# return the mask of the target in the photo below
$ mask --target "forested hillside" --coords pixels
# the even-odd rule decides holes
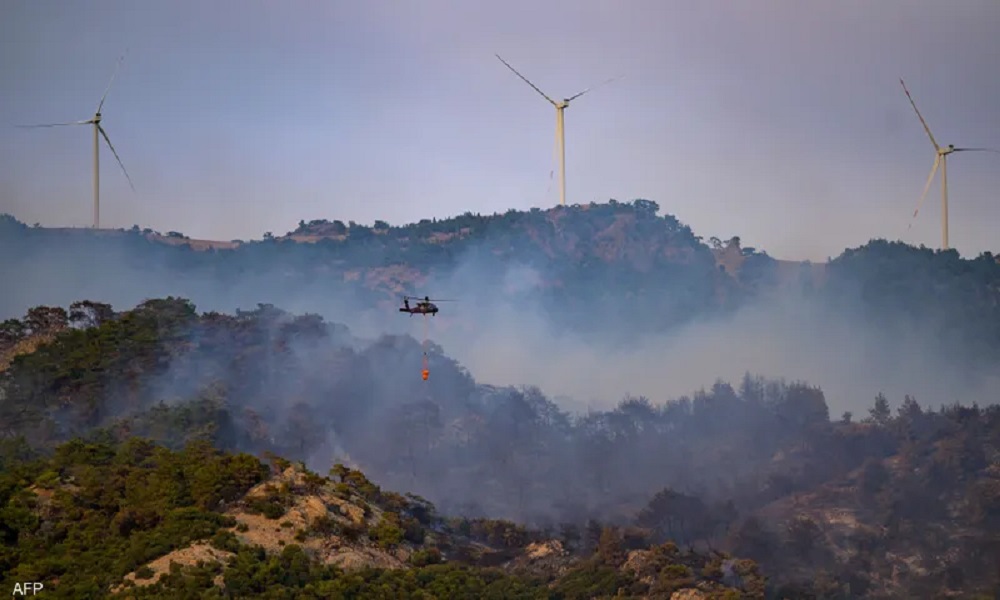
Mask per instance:
[[[412,598],[579,599],[598,597],[669,597],[680,589],[713,599],[763,598],[764,582],[753,562],[715,553],[704,555],[683,551],[672,543],[649,546],[618,528],[604,527],[580,539],[562,540],[503,521],[442,517],[422,498],[382,490],[359,471],[337,464],[326,477],[272,456],[270,466],[247,454],[225,454],[196,441],[177,453],[136,437],[117,442],[101,436],[93,440],[73,440],[42,457],[15,442],[0,446],[0,582],[7,590],[24,581],[43,583],[45,598]]]
[[[657,216],[658,206],[650,200],[486,216],[472,215],[395,227],[379,221],[374,227],[316,220],[283,237],[268,234],[263,241],[240,244],[231,249],[207,249],[180,236],[161,237],[148,230],[94,232],[29,228],[8,217],[0,223],[0,245],[8,258],[0,268],[0,279],[26,273],[62,281],[40,297],[41,290],[17,291],[0,306],[9,318],[39,303],[66,305],[82,297],[117,304],[134,304],[148,297],[172,295],[189,298],[210,309],[229,310],[265,301],[281,306],[302,305],[317,312],[322,301],[336,296],[336,306],[371,312],[379,302],[397,302],[401,294],[457,295],[468,301],[502,295],[510,301],[535,305],[555,324],[608,334],[667,329],[710,311],[734,307],[745,284],[718,270],[711,250],[673,216]],[[617,318],[612,329],[595,317],[610,318],[626,312],[645,318],[642,328]],[[530,280],[520,284],[507,276],[512,266],[531,272]],[[761,278],[761,268],[747,268],[753,280]]]
[[[869,324],[919,329],[928,340],[947,343],[976,357],[987,351],[995,359],[1000,330],[1000,265],[990,252],[966,261],[954,251],[940,252],[877,240],[820,265],[773,260],[763,250],[741,247],[739,238],[704,241],[673,215],[659,215],[660,206],[646,199],[481,216],[471,214],[394,227],[380,220],[373,226],[321,220],[302,222],[297,230],[280,237],[267,233],[262,241],[216,245],[190,240],[176,231],[164,237],[148,229],[105,231],[47,229],[27,226],[6,215],[0,218],[0,281],[17,281],[0,300],[0,318],[16,317],[35,305],[67,305],[81,298],[128,307],[152,297],[188,297],[205,310],[230,311],[266,303],[301,312],[313,312],[338,322],[384,321],[381,315],[404,294],[450,296],[491,313],[503,308],[537,314],[556,332],[569,331],[603,342],[635,343],[636,338],[673,331],[685,324],[727,314],[777,292],[800,295],[853,314],[863,314]],[[461,318],[466,329],[482,326],[468,307]]]
[[[176,452],[205,443],[228,452],[281,455],[324,474],[337,462],[364,472],[379,486],[417,493],[453,516],[518,521],[586,555],[604,524],[621,527],[622,543],[633,549],[670,542],[709,557],[718,550],[759,562],[774,598],[976,597],[1000,588],[1000,271],[996,258],[987,253],[973,259],[877,239],[818,266],[777,261],[735,239],[707,243],[652,202],[640,201],[472,216],[400,226],[312,221],[285,235],[217,247],[173,232],[47,230],[0,218],[0,318],[0,437],[44,454],[97,436],[108,457],[139,435]],[[62,544],[52,527],[27,517],[22,489],[67,484],[66,467],[9,461],[3,466],[6,540],[27,530],[36,550]],[[297,563],[299,554],[229,550],[246,562],[240,576],[264,582],[257,567],[300,573],[275,585],[362,590],[376,578],[390,589],[416,585],[372,572],[347,584],[338,571]],[[534,593],[531,582],[441,567],[417,576],[428,585],[466,585]],[[456,298],[437,318],[407,318],[394,307],[401,294]],[[733,582],[694,560],[682,569],[660,565],[638,578],[650,587],[663,576]],[[101,514],[177,533],[169,512],[198,501],[173,499],[153,516]],[[174,575],[159,594],[202,586],[222,572],[209,569]],[[58,578],[73,569],[4,554],[5,564]],[[156,556],[138,549],[131,563],[100,567],[99,588]],[[220,485],[240,497],[257,483],[219,468]],[[601,589],[633,588],[607,567]],[[178,541],[128,542],[166,554]],[[209,536],[230,522],[195,517]],[[589,398],[558,399],[565,383]],[[587,400],[592,409],[574,412],[570,400]],[[425,352],[432,377],[419,377]],[[429,339],[412,337],[430,321]],[[549,565],[547,587],[560,578]]]
[[[118,439],[140,434],[176,448],[200,439],[233,451],[275,452],[323,471],[336,461],[360,468],[381,485],[413,491],[440,505],[446,512],[474,517],[514,518],[573,540],[583,537],[591,520],[634,527],[643,543],[672,542],[702,550],[721,549],[759,561],[775,589],[801,597],[811,589],[835,597],[934,597],[947,591],[986,592],[1000,584],[1000,473],[996,467],[1000,442],[1000,409],[953,406],[931,411],[907,397],[894,413],[885,397],[874,398],[868,415],[831,417],[822,391],[805,383],[786,383],[747,376],[735,388],[721,381],[704,391],[657,406],[643,398],[627,398],[613,410],[578,416],[567,414],[537,389],[482,386],[438,348],[431,347],[432,380],[424,383],[414,376],[422,352],[418,340],[393,335],[366,342],[316,316],[293,316],[268,305],[234,315],[199,313],[187,300],[161,298],[121,313],[94,303],[35,309],[23,320],[3,324],[9,365],[0,379],[0,417],[8,439],[21,435],[32,447],[44,448],[99,429]]]

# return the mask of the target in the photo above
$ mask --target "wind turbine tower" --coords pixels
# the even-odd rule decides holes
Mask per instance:
[[[942,205],[942,250],[949,250],[948,192],[947,185],[947,156],[955,152],[978,151],[1000,153],[1000,151],[989,148],[958,148],[950,144],[945,147],[940,146],[936,141],[929,127],[919,111],[904,81],[900,78],[900,83],[929,138],[936,152],[935,160],[913,215],[915,219],[920,208],[921,203],[928,192],[938,168],[941,167]]]
[[[566,194],[565,155],[564,112],[571,102],[596,88],[619,79],[620,77],[610,79],[582,91],[561,101],[555,101],[543,92],[529,80],[522,75],[501,57],[497,53],[496,57],[509,69],[556,108],[556,136],[558,145],[560,188],[560,204],[565,206]]]
[[[100,101],[95,114],[91,119],[80,121],[61,123],[21,126],[25,128],[43,128],[73,125],[93,125],[93,229],[100,229],[100,205],[99,138],[103,137],[109,148],[112,152],[121,168],[133,192],[135,188],[121,160],[111,142],[107,133],[101,125],[103,105],[124,59],[124,54],[119,60],[111,79]]]

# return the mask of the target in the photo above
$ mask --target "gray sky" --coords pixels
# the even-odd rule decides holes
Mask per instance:
[[[937,246],[940,242],[940,190],[935,185],[911,231],[906,227],[933,160],[933,151],[897,82],[902,75],[941,144],[1000,147],[1000,3],[995,0],[763,1],[486,1],[171,2],[4,0],[0,4],[0,211],[49,226],[87,226],[91,220],[91,133],[84,127],[21,131],[12,125],[90,118],[123,49],[130,51],[104,108],[104,125],[138,188],[133,195],[109,152],[102,146],[102,224],[113,228],[135,224],[212,239],[250,238],[294,228],[299,219],[411,222],[421,218],[552,205],[558,201],[554,169],[554,109],[494,58],[499,53],[552,97],[563,98],[614,75],[625,77],[577,100],[566,112],[569,203],[650,198],[704,236],[737,236],[777,257],[822,260],[878,236]],[[967,255],[999,248],[993,235],[1000,216],[1000,154],[957,154],[949,165],[952,245]]]

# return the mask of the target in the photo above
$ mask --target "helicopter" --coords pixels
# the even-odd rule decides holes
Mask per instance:
[[[434,302],[451,302],[451,300],[431,300],[429,295],[422,298],[418,298],[414,296],[403,296],[403,305],[398,312],[403,312],[410,313],[410,316],[417,315],[429,315],[435,318],[440,310]],[[410,300],[417,300],[416,305],[410,306]]]
[[[451,300],[432,300],[427,296],[421,299],[416,297],[408,296],[404,296],[403,299],[404,306],[398,309],[400,312],[409,313],[411,317],[416,314],[421,315],[427,315],[436,316],[440,309],[432,302],[446,302]],[[416,305],[410,306],[410,300],[417,300]]]

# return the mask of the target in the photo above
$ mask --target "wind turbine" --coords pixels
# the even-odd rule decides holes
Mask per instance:
[[[978,151],[1000,153],[1000,150],[988,148],[957,148],[951,144],[945,147],[940,146],[936,141],[929,127],[919,111],[904,81],[900,78],[900,83],[929,138],[936,152],[935,160],[913,215],[914,219],[917,215],[921,205],[930,188],[938,168],[941,167],[942,201],[942,250],[949,250],[948,194],[947,185],[947,156],[955,152]]]
[[[99,193],[100,189],[99,166],[99,137],[103,137],[119,164],[133,192],[135,188],[124,166],[104,129],[101,125],[102,115],[101,110],[122,63],[124,59],[124,53],[120,58],[110,81],[100,101],[94,116],[89,120],[61,123],[21,126],[23,128],[43,128],[73,125],[93,125],[93,207],[94,229],[99,229],[100,221],[100,214]]]
[[[564,110],[569,106],[570,102],[599,87],[621,78],[619,77],[611,78],[599,84],[586,89],[561,101],[555,101],[543,92],[529,80],[522,75],[501,57],[497,53],[496,57],[508,68],[556,108],[556,133],[559,157],[560,183],[560,204],[565,205],[566,188],[565,181],[565,147],[564,124]]]

